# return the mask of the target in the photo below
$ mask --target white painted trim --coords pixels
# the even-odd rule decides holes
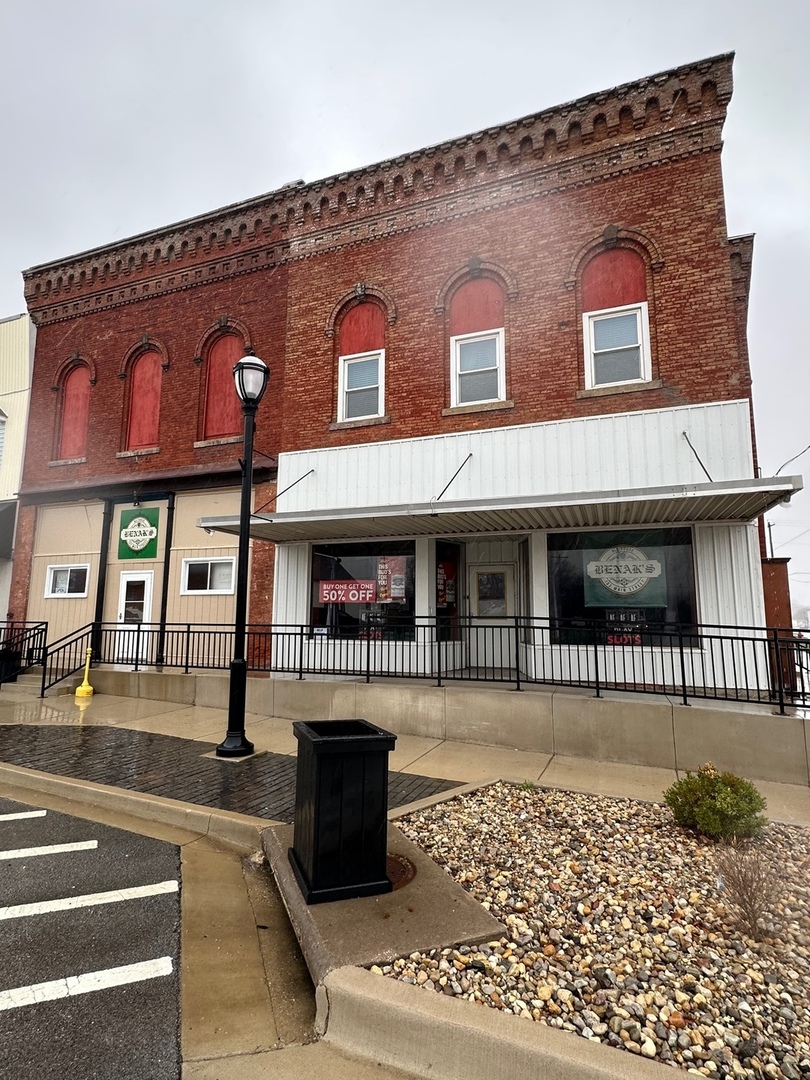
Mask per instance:
[[[172,974],[173,964],[171,957],[166,956],[153,960],[71,976],[57,980],[10,989],[0,992],[0,1012],[29,1005],[71,997],[78,995],[165,976]]]
[[[608,387],[642,384],[650,381],[652,377],[648,303],[646,301],[627,305],[583,313],[583,338],[585,357],[585,377],[587,389],[600,389]],[[641,354],[640,359],[641,373],[640,378],[607,383],[603,382],[597,383],[595,379],[594,362],[593,323],[600,318],[630,312],[637,312],[640,324],[640,343]]]
[[[88,596],[90,572],[90,563],[78,563],[76,564],[49,564],[46,568],[44,597],[48,599],[56,598],[58,599],[85,598]],[[75,569],[83,569],[86,571],[85,582],[85,587],[83,592],[56,592],[52,591],[52,576],[54,571],[61,570],[73,570]]]
[[[385,414],[385,349],[380,349],[358,354],[350,354],[339,357],[337,423],[361,421],[367,419],[382,418]],[[346,412],[346,370],[353,362],[369,360],[374,358],[378,361],[377,377],[378,405],[376,412],[352,416],[348,416]]]
[[[505,359],[505,343],[504,328],[496,328],[489,330],[450,337],[450,368],[451,408],[483,404],[489,402],[504,402],[506,398]],[[498,389],[496,397],[464,402],[460,401],[458,392],[460,375],[459,366],[459,346],[464,343],[475,340],[482,340],[491,338],[496,340],[496,365]]]
[[[182,562],[180,595],[188,596],[233,595],[235,590],[235,570],[236,558],[231,556],[202,557],[184,558]],[[200,564],[231,563],[231,587],[227,589],[189,589],[187,585],[189,565]]]

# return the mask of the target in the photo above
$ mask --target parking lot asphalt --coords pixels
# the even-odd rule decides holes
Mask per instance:
[[[97,1080],[176,1080],[180,1059],[179,1019],[180,855],[175,845],[75,817],[0,798],[0,923],[3,945],[0,955],[0,1079],[5,1080],[72,1080],[79,1077]]]

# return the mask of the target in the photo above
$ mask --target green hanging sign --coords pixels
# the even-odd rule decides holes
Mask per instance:
[[[120,519],[118,553],[118,559],[156,559],[158,550],[158,538],[159,508],[142,508],[121,511]]]

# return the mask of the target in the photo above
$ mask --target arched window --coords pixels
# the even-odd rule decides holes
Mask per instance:
[[[135,450],[158,447],[159,443],[159,427],[163,365],[163,358],[157,350],[151,349],[139,355],[132,367],[126,445],[126,450]]]
[[[585,267],[581,277],[586,387],[591,388],[650,381],[651,365],[646,268],[645,262],[637,252],[628,248],[615,248],[598,253]]]
[[[61,460],[85,457],[87,449],[87,438],[89,415],[90,389],[90,369],[84,364],[80,363],[69,369],[62,382],[61,396],[60,423],[57,456]]]
[[[453,294],[450,305],[451,407],[505,400],[506,390],[504,344],[504,294],[499,282],[487,277],[478,277],[467,280]]]
[[[234,383],[233,368],[245,353],[244,342],[238,334],[226,333],[215,339],[208,352],[206,367],[203,429],[202,436],[204,440],[240,435],[243,428],[241,407]]]
[[[385,337],[386,315],[381,306],[374,301],[364,301],[351,307],[342,319],[339,329],[339,356],[337,421],[342,422],[377,418],[384,416],[385,362]]]

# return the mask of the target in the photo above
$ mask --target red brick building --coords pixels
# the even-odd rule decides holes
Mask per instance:
[[[515,616],[558,628],[537,647],[514,627],[497,648],[532,674],[565,627],[597,622],[645,649],[645,626],[708,623],[763,625],[765,615],[756,517],[800,486],[800,479],[757,477],[745,327],[753,239],[727,237],[721,171],[721,132],[732,89],[731,55],[692,64],[340,176],[288,188],[25,273],[26,295],[38,332],[12,609],[67,631],[93,619],[133,619],[227,623],[232,617],[240,418],[229,370],[243,348],[256,350],[272,367],[270,386],[259,412],[250,622],[285,624],[305,629],[298,661],[315,670],[356,670],[353,649],[370,640],[395,642],[402,670],[424,672],[428,654],[417,649],[422,627],[442,622],[443,665],[473,662],[458,626],[467,616],[505,625]],[[134,553],[121,537],[138,517],[146,547]]]

